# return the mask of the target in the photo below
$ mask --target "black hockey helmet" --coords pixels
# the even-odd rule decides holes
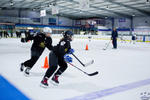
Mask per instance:
[[[72,32],[68,30],[69,31],[65,31],[63,34],[63,37],[66,38],[70,38],[74,35],[73,32]]]

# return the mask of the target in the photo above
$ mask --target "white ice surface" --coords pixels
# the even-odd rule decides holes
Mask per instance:
[[[21,91],[33,100],[62,100],[78,96],[97,91],[99,91],[131,83],[150,78],[150,43],[142,43],[130,44],[129,42],[125,43],[118,42],[118,49],[116,50],[112,49],[112,45],[109,46],[107,50],[102,50],[106,44],[110,41],[104,40],[93,40],[90,42],[84,39],[74,39],[71,44],[75,50],[75,54],[81,61],[85,63],[89,61],[94,60],[94,64],[85,68],[73,57],[73,64],[85,71],[91,73],[95,71],[99,71],[98,75],[90,77],[81,72],[74,67],[70,66],[68,68],[59,79],[60,83],[59,86],[54,86],[49,82],[49,88],[45,89],[39,86],[44,74],[46,70],[40,67],[44,65],[44,59],[50,53],[46,48],[42,55],[34,66],[31,71],[33,76],[27,77],[21,72],[19,70],[20,67],[19,64],[29,59],[30,57],[30,52],[31,42],[25,43],[21,43],[19,39],[15,39],[10,38],[6,39],[0,39],[0,74],[4,76],[7,79]],[[95,100],[141,100],[140,93],[145,92],[150,92],[150,85],[145,86],[118,93],[103,97]],[[58,43],[60,39],[53,38],[53,43],[54,45]],[[87,43],[89,50],[85,51],[85,47]]]

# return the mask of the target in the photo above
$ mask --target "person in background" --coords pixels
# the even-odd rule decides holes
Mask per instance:
[[[112,32],[111,38],[113,46],[113,49],[117,49],[117,41],[118,33],[115,27]]]
[[[136,33],[132,34],[132,36],[131,43],[135,44],[136,40]]]
[[[25,30],[25,37],[29,37],[30,33],[28,29],[26,32]]]
[[[21,38],[21,42],[26,42],[30,40],[33,40],[33,43],[31,49],[31,58],[28,60],[22,63],[21,64],[20,71],[22,72],[23,70],[25,73],[25,75],[29,75],[31,73],[29,72],[34,65],[37,61],[43,52],[46,46],[49,50],[52,50],[53,48],[52,43],[51,32],[52,34],[52,29],[48,27],[44,27],[43,30],[43,32],[40,32],[36,34],[29,35],[29,36],[25,38]],[[25,71],[24,70],[24,68],[26,68]]]
[[[4,37],[7,38],[9,37],[7,36],[9,36],[7,31],[5,29],[4,33]]]
[[[11,37],[13,37],[13,32],[14,31],[10,30]]]
[[[68,66],[67,64],[68,62],[70,63],[72,62],[72,58],[68,55],[71,54],[74,52],[74,49],[71,49],[71,47],[70,43],[72,40],[73,33],[71,31],[67,31],[63,33],[63,37],[57,45],[55,46],[54,47],[52,52],[50,52],[49,57],[49,66],[50,66],[47,70],[41,82],[40,86],[44,87],[48,87],[48,82],[47,82],[49,78],[53,75],[52,79],[52,83],[55,85],[58,85],[59,84],[58,77],[66,70]],[[58,67],[59,64],[59,69]]]
[[[2,31],[0,29],[0,38],[2,38]]]

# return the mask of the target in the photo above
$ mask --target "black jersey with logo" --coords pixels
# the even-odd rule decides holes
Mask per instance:
[[[43,49],[46,47],[50,50],[54,49],[53,48],[52,44],[52,40],[51,37],[46,37],[45,34],[41,33],[37,33],[36,35],[31,35],[29,36],[25,39],[26,41],[33,40],[32,48],[36,48]]]
[[[53,52],[57,55],[55,56],[62,57],[67,53],[68,53],[69,49],[71,49],[70,40],[69,40],[65,38],[64,38],[61,40],[60,40],[59,44],[55,45],[57,46],[54,46]]]

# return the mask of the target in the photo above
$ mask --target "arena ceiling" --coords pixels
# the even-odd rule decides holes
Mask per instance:
[[[48,13],[51,13],[52,5],[58,7],[59,11],[59,14],[57,15],[64,16],[78,19],[81,18],[88,18],[99,17],[103,18],[112,17],[126,17],[130,18],[134,16],[150,16],[150,0],[89,0],[89,8],[87,9],[81,9],[80,6],[80,1],[82,0],[0,0],[0,8],[1,10],[6,9],[15,9],[20,10],[18,9],[24,10],[28,10],[26,9],[32,10],[39,11],[45,8]]]

